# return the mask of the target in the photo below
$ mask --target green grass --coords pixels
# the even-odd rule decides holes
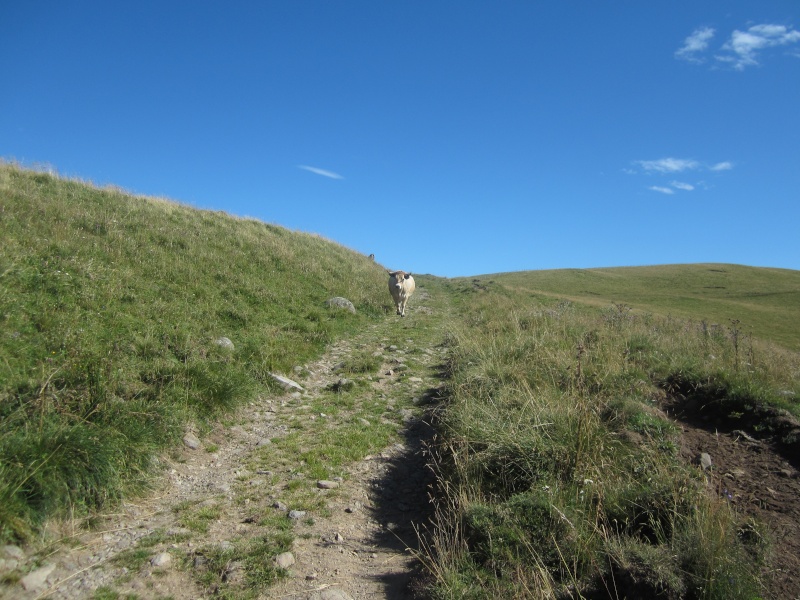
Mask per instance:
[[[420,274],[417,285],[430,293],[426,311],[412,309],[410,319],[386,321],[392,310],[381,265],[325,239],[261,223],[0,164],[0,485],[0,543],[32,540],[49,517],[89,514],[147,486],[159,455],[174,447],[188,424],[206,426],[256,395],[273,391],[269,372],[291,373],[337,339],[365,334],[381,322],[380,345],[403,348],[402,360],[413,369],[424,350],[445,342],[448,359],[432,367],[443,379],[443,402],[433,410],[440,487],[436,524],[420,556],[429,573],[431,598],[549,597],[601,593],[611,583],[656,597],[753,598],[759,594],[758,572],[767,548],[759,523],[747,521],[707,489],[697,469],[680,464],[678,431],[656,411],[657,400],[674,393],[699,401],[727,420],[769,430],[766,406],[800,415],[800,272],[729,265],[691,265],[513,273],[449,280]],[[338,371],[350,383],[331,387],[288,422],[289,433],[260,450],[252,467],[291,470],[280,499],[324,519],[326,507],[314,481],[346,475],[348,465],[398,439],[403,419],[386,405],[410,406],[411,385],[397,382],[387,398],[370,397],[370,382],[382,362],[367,343],[343,361]],[[200,547],[199,583],[211,589],[230,574],[240,579],[219,589],[236,597],[261,594],[280,574],[270,558],[290,545],[294,527],[282,512],[261,514],[262,538],[235,540],[231,547]],[[199,537],[220,514],[214,503],[177,506],[182,525]],[[158,533],[119,559],[135,570],[152,545],[166,542]],[[325,299],[346,296],[356,305],[357,314],[326,308]],[[216,343],[222,336],[234,341],[232,350]],[[97,597],[116,597],[113,589],[101,589]]]
[[[273,528],[269,534],[254,538],[246,538],[236,539],[228,546],[211,545],[202,547],[195,551],[195,560],[200,557],[199,566],[193,569],[193,574],[200,585],[209,590],[216,590],[214,597],[244,599],[262,597],[263,592],[286,573],[274,564],[273,559],[277,554],[290,550],[293,535],[286,529]]]
[[[629,305],[635,310],[692,319],[726,327],[732,319],[739,320],[749,334],[781,344],[795,351],[800,350],[800,330],[797,317],[800,313],[800,271],[752,267],[726,264],[694,264],[600,269],[572,269],[509,273],[455,280],[463,287],[494,283],[495,288],[507,293],[527,295],[531,300],[555,298],[603,308],[615,303]]]
[[[761,407],[776,406],[800,415],[800,355],[765,340],[737,337],[737,324],[712,329],[701,321],[654,315],[649,306],[638,312],[621,303],[596,306],[543,294],[533,295],[522,274],[511,285],[500,275],[484,281],[459,280],[448,283],[460,316],[452,325],[445,402],[438,412],[440,497],[436,525],[421,557],[435,581],[428,592],[435,598],[558,597],[570,589],[591,597],[616,582],[618,593],[706,598],[754,598],[760,590],[759,567],[766,551],[761,537],[742,534],[751,526],[724,499],[708,492],[698,468],[682,465],[677,452],[679,431],[655,411],[656,400],[674,391],[704,401],[711,409],[752,426],[758,422]],[[717,316],[711,303],[708,318]]]
[[[170,201],[138,197],[4,164],[0,169],[0,432],[0,541],[27,539],[48,516],[98,509],[145,485],[156,455],[179,440],[186,423],[218,418],[270,385],[269,372],[284,372],[320,353],[328,343],[384,316],[391,308],[381,267],[362,255],[317,236],[293,232],[274,225],[186,207]],[[325,307],[325,299],[344,295],[356,305],[357,315]],[[233,351],[215,343],[222,336],[234,341]]]

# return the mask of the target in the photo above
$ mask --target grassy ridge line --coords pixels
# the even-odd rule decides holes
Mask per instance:
[[[800,350],[800,324],[797,317],[800,313],[800,271],[725,264],[693,264],[582,270],[576,269],[554,270],[486,275],[477,278],[480,282],[494,281],[511,290],[603,307],[613,302],[629,304],[637,310],[714,322],[727,326],[732,319],[737,319],[757,337],[781,344],[792,350]]]
[[[270,384],[269,371],[284,371],[320,353],[326,344],[384,315],[389,308],[384,269],[362,255],[317,236],[293,232],[277,226],[122,193],[2,164],[0,173],[0,371],[0,541],[26,538],[45,517],[69,510],[99,507],[143,482],[157,452],[178,440],[187,422],[201,422],[231,408]],[[357,314],[329,309],[323,302],[332,296],[346,296],[357,306]],[[232,352],[215,343],[223,335],[235,343]]]

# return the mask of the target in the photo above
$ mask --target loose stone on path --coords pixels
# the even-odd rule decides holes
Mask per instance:
[[[56,565],[54,564],[49,564],[33,571],[21,579],[20,583],[26,591],[37,591],[43,588],[47,584],[47,579],[55,569]]]
[[[276,565],[280,568],[287,569],[295,564],[296,560],[294,556],[291,552],[285,552],[276,556],[275,559]]]

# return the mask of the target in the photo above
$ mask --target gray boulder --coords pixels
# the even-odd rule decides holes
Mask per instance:
[[[356,310],[352,302],[345,298],[341,297],[335,297],[330,299],[325,302],[326,306],[334,308],[340,308],[348,311],[352,313],[356,313]]]
[[[303,391],[303,388],[296,382],[284,376],[270,372],[270,376],[282,387],[287,390]]]
[[[216,338],[215,342],[218,346],[232,351],[236,348],[233,343],[229,338],[225,337],[221,337],[217,339]]]

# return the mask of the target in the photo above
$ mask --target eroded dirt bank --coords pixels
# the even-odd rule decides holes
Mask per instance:
[[[681,426],[681,454],[685,461],[697,464],[702,452],[711,458],[711,467],[705,470],[710,491],[726,499],[742,514],[753,517],[757,523],[763,523],[766,528],[767,542],[772,548],[762,572],[768,598],[777,599],[800,599],[800,475],[796,445],[781,444],[775,436],[761,436],[743,423],[731,421],[700,402],[671,397],[663,406],[667,414]],[[787,423],[782,425],[792,426],[797,424]]]

